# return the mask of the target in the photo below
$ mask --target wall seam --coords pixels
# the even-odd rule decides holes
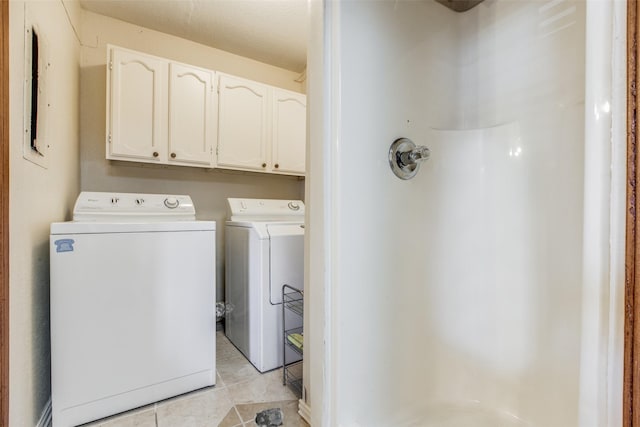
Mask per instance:
[[[64,10],[71,28],[72,28],[74,34],[77,41],[80,46],[82,46],[82,43],[78,32],[71,19],[69,12],[65,3],[64,0],[60,0],[62,6]]]

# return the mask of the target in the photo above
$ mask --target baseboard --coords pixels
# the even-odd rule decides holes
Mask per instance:
[[[310,426],[311,424],[311,409],[303,400],[299,400],[298,413]]]
[[[36,427],[51,427],[52,425],[52,405],[51,398],[49,398],[43,409],[39,420],[37,424],[36,423]]]

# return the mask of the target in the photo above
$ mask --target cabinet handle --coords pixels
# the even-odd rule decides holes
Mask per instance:
[[[275,164],[275,167],[276,169],[279,168],[279,164]]]
[[[171,153],[171,158],[176,158],[176,153]]]
[[[153,157],[157,158],[159,155],[159,153],[157,152],[153,152]]]
[[[262,166],[264,168],[266,168],[267,164],[265,163],[263,163]]]

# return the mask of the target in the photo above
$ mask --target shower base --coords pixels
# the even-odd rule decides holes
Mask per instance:
[[[431,405],[425,409],[419,420],[417,419],[407,425],[410,427],[467,427],[471,426],[476,427],[533,427],[533,425],[511,414],[494,409],[487,408],[482,406],[476,402],[451,404],[453,403]]]

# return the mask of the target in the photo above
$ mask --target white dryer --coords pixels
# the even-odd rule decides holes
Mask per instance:
[[[51,287],[50,294],[52,386],[52,414],[54,427],[74,426],[204,387],[215,385],[215,221],[195,221],[195,209],[189,196],[82,192],[78,198],[74,210],[74,221],[51,224],[50,247]]]
[[[283,361],[282,305],[282,286],[286,284],[303,290],[304,254],[304,203],[297,200],[240,199],[228,198],[230,218],[225,227],[225,297],[227,309],[225,316],[225,334],[230,340],[261,373],[281,366]],[[301,317],[292,313],[285,313],[293,317],[287,319],[287,327],[302,327]],[[301,359],[299,355],[287,348],[287,364]]]

